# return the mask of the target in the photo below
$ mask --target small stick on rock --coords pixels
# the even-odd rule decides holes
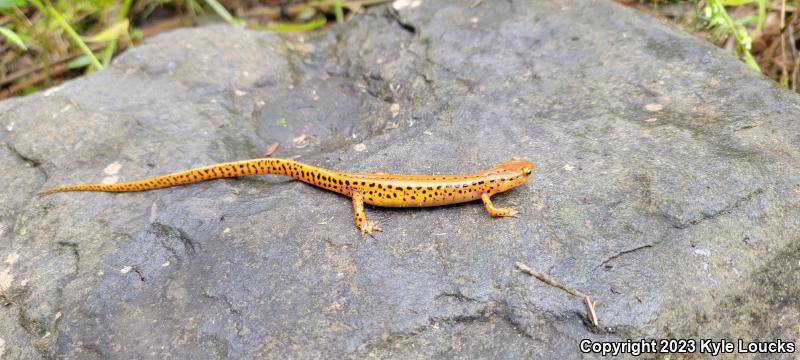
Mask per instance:
[[[539,272],[520,262],[516,262],[515,265],[519,270],[538,279],[547,284],[560,289],[574,296],[583,298],[585,304],[586,304],[588,316],[593,326],[597,327],[599,324],[595,311],[596,301],[592,301],[589,296],[577,290],[564,285],[547,275]]]
[[[133,267],[132,265],[132,270],[140,277],[140,281],[145,282],[146,280],[142,270],[139,265],[134,265]]]
[[[599,325],[597,317],[595,310],[596,302],[591,300],[588,295],[584,297],[584,302],[586,306],[587,310],[588,316],[593,326],[597,327]]]
[[[557,281],[549,276],[539,272],[520,262],[516,262],[515,264],[518,269],[530,275],[535,277],[541,281],[547,284],[552,286],[563,290],[577,297],[586,297],[587,295],[579,291],[562,284]]]
[[[0,298],[2,301],[0,304],[0,305],[4,306],[8,306],[13,304],[13,300],[12,302],[10,298],[5,292],[5,290],[1,285],[0,287]]]
[[[271,157],[272,155],[277,149],[280,143],[279,142],[275,142],[269,146],[264,155],[267,157]]]

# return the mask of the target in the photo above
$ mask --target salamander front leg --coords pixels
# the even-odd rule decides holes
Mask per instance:
[[[490,198],[490,195],[486,193],[482,193],[481,198],[487,211],[491,216],[498,217],[516,217],[517,213],[518,213],[515,209],[511,208],[495,208]]]
[[[368,221],[365,216],[364,207],[363,195],[359,192],[354,192],[352,196],[352,200],[353,204],[355,221],[356,225],[363,233],[370,234],[375,231],[382,231],[375,221]]]

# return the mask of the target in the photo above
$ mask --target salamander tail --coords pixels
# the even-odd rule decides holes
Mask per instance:
[[[59,192],[78,191],[123,192],[132,192],[158,189],[194,183],[216,179],[268,174],[283,175],[297,177],[308,166],[289,160],[271,158],[247,160],[218,164],[192,169],[142,180],[113,184],[90,184],[59,187],[41,192],[37,195],[46,195]]]

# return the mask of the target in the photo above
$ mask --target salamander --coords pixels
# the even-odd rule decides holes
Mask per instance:
[[[534,164],[516,157],[486,170],[464,175],[400,175],[384,173],[356,173],[340,172],[305,164],[292,160],[273,158],[252,159],[211,165],[142,180],[112,184],[94,184],[65,186],[43,191],[39,195],[71,191],[128,192],[152,190],[216,179],[269,174],[288,176],[312,185],[350,197],[352,201],[356,227],[368,235],[381,230],[376,221],[367,220],[364,210],[364,203],[385,207],[428,207],[466,202],[480,199],[491,216],[500,217],[517,216],[517,210],[510,208],[496,208],[490,199],[492,195],[509,190],[526,182],[534,171]]]

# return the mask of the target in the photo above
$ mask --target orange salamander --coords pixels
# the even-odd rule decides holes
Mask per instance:
[[[264,174],[284,175],[352,198],[356,226],[364,233],[371,234],[375,231],[381,231],[376,222],[367,220],[364,211],[364,203],[385,207],[428,207],[466,202],[481,199],[488,213],[496,217],[516,216],[517,211],[511,208],[495,208],[490,197],[495,194],[509,190],[526,182],[533,172],[535,166],[530,162],[515,157],[487,170],[465,175],[399,175],[383,173],[355,173],[339,172],[284,159],[268,158],[247,160],[211,165],[147,179],[123,183],[64,186],[41,192],[40,195],[70,191],[131,192],[158,189],[215,179]]]

